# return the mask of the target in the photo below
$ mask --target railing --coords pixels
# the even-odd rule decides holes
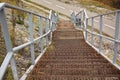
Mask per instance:
[[[56,24],[58,20],[58,15],[57,13],[53,13],[53,11],[50,11],[50,13],[49,18],[44,17],[37,14],[28,10],[23,9],[19,7],[14,6],[4,3],[0,3],[0,20],[2,27],[2,31],[4,35],[5,43],[6,43],[7,53],[4,59],[4,60],[1,65],[0,70],[0,80],[2,80],[5,74],[6,70],[9,65],[10,62],[13,74],[15,80],[25,80],[25,77],[26,79],[28,73],[32,70],[35,65],[44,53],[47,47],[45,47],[44,46],[43,41],[44,43],[43,39],[44,37],[46,42],[46,46],[47,46],[51,43],[52,39],[52,33],[56,28]],[[30,40],[28,42],[16,47],[13,47],[12,44],[10,34],[8,28],[9,25],[7,25],[6,14],[5,10],[6,8],[11,9],[18,10],[28,14],[29,20],[28,19],[29,23],[29,28]],[[30,46],[31,58],[31,60],[32,64],[21,78],[19,78],[19,77],[16,64],[16,60],[14,58],[14,52],[22,49],[28,46],[29,46]],[[33,15],[39,18],[39,22],[37,23],[41,24],[39,26],[39,32],[40,36],[34,39],[33,26]],[[35,48],[34,44],[36,41],[40,41],[40,47],[41,51],[38,57],[35,60],[34,46]],[[45,32],[44,34],[43,31],[43,20],[45,20],[46,27]],[[49,38],[50,36],[50,40]]]
[[[81,29],[85,29],[83,28],[87,26],[85,25],[86,23],[86,19],[88,18],[87,14],[85,10],[82,10],[76,14],[75,13],[74,11],[71,15],[71,19],[73,23],[74,22],[75,23],[75,27]]]
[[[120,46],[120,31],[119,33],[120,27],[120,12],[119,10],[114,12],[112,12],[105,14],[99,15],[92,17],[88,17],[86,12],[87,11],[83,10],[81,11],[77,14],[74,13],[74,11],[71,15],[71,19],[73,23],[74,21],[75,26],[77,29],[81,29],[83,31],[84,35],[84,37],[87,43],[93,47],[95,49],[104,57],[115,66],[119,69],[120,69],[120,58],[118,52],[119,54],[118,48],[119,50],[118,46]],[[106,49],[104,48],[109,47],[109,45],[113,46],[112,49]],[[112,51],[113,49],[113,53]],[[108,55],[109,53],[109,57]],[[111,56],[113,57],[110,57]]]

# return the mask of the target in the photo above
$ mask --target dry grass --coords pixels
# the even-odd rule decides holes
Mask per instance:
[[[77,0],[82,6],[88,9],[93,12],[101,13],[105,13],[109,11],[107,10],[112,10],[112,11],[117,9],[114,8],[109,6],[97,1],[91,0]],[[102,8],[100,10],[97,8]]]

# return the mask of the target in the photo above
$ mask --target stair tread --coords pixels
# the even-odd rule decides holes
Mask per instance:
[[[27,80],[120,80],[120,70],[119,70],[116,68],[99,54],[90,46],[85,42],[82,31],[79,31],[74,29],[74,25],[69,22],[60,22],[59,24],[58,22],[58,27],[56,31],[53,34],[53,42],[49,47],[42,57],[38,62],[34,68],[29,75],[28,74]]]

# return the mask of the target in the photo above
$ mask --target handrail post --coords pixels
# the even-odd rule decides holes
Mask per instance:
[[[75,23],[75,12],[72,12],[71,17],[72,22]]]
[[[45,32],[47,33],[49,24],[49,20],[47,18],[46,21],[46,28]],[[46,46],[48,46],[48,35],[46,35]]]
[[[57,11],[56,15],[56,19],[57,17],[56,24],[58,22],[58,18],[59,14]]]
[[[88,31],[87,33],[88,24],[88,19],[86,19],[86,25],[85,34],[85,38],[86,42],[87,40]]]
[[[52,34],[53,30],[52,32],[53,28],[52,30],[53,26],[52,17],[52,10],[50,10],[49,18],[50,20],[50,40],[52,43]],[[57,16],[58,16],[58,15],[57,14]]]
[[[82,27],[81,25],[82,30],[84,30],[83,22],[85,21],[83,19],[84,15],[83,17],[84,12],[82,10],[81,15],[81,23]]]
[[[50,32],[51,30],[50,35],[50,40],[52,43],[52,34],[53,30],[52,32],[53,23],[54,22],[50,21]]]
[[[85,20],[85,13],[83,9],[83,23],[84,27],[83,25],[83,30],[85,30],[85,24],[84,26]]]
[[[103,21],[102,22],[103,15],[100,15],[100,39],[99,50],[100,54],[102,51],[102,33]]]
[[[34,44],[33,40],[34,42],[33,33],[34,35],[33,30],[33,23],[32,18],[33,16],[30,12],[29,15],[29,26],[30,38],[31,43],[32,42],[30,46],[31,56],[33,66],[35,64],[35,60],[33,59],[35,59],[34,52]]]
[[[58,12],[54,15],[56,15],[55,19],[56,19],[55,21],[57,24],[58,20],[58,14],[59,16]]]
[[[52,19],[52,10],[50,10],[49,15],[49,19]]]
[[[116,41],[120,38],[118,37],[119,35],[119,28],[120,24],[119,26],[120,15],[120,11],[119,10],[116,14],[116,23],[115,32],[115,36],[114,47],[114,51],[113,64],[115,64],[117,59],[117,55],[118,49],[117,50],[118,46],[118,42]]]
[[[84,15],[83,14],[84,18],[84,31],[86,28],[86,20],[87,18],[85,14],[85,11],[83,9]]]
[[[93,40],[94,36],[94,18],[92,16],[92,35],[91,40],[91,44],[94,45],[94,38]]]
[[[40,18],[40,27],[39,25],[40,29],[39,27],[40,31],[39,29],[40,36],[44,35],[43,34],[43,21],[41,16]],[[41,38],[40,40],[40,44],[41,54],[43,51],[43,39]]]
[[[6,46],[8,54],[7,52],[7,54],[0,68],[0,80],[2,80],[2,79],[4,75],[6,70],[9,63],[10,61],[11,65],[13,74],[15,80],[19,80],[17,69],[16,63],[14,57],[12,46],[12,41],[11,43],[10,35],[8,29],[7,21],[6,20],[4,8],[2,10],[1,8],[0,15],[0,20],[2,25],[2,29],[4,36]]]
[[[56,28],[55,17],[54,13],[52,17],[53,24],[53,28],[55,31]]]

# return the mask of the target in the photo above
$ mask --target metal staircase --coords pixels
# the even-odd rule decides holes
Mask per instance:
[[[4,3],[0,3],[0,20],[5,41],[7,50],[7,53],[0,68],[0,80],[2,80],[5,74],[6,70],[9,65],[11,66],[14,78],[14,80],[26,80],[24,79],[31,80],[120,80],[120,67],[118,63],[117,64],[119,54],[118,53],[118,47],[120,42],[119,38],[120,16],[120,11],[112,12],[88,18],[86,11],[84,10],[80,11],[77,15],[74,11],[71,15],[71,21],[73,22],[67,21],[59,21],[59,24],[58,21],[58,13],[54,13],[53,11],[50,11],[49,18],[44,17],[37,14],[33,12],[14,6]],[[11,41],[10,35],[7,23],[6,16],[5,12],[6,8],[11,9],[13,9],[21,11],[27,13],[28,17],[29,25],[29,31],[30,37],[29,41],[16,47],[13,47]],[[14,59],[14,54],[15,52],[27,47],[28,46],[30,46],[31,60],[32,64],[31,65],[21,77],[19,77],[15,58]],[[115,35],[114,39],[113,37],[105,36],[103,33],[103,24],[103,18],[105,15],[109,15],[112,14],[116,16],[115,25]],[[114,43],[114,47],[113,51],[114,51],[112,60],[105,55],[103,51],[103,42],[104,44],[103,38],[104,38],[113,42]],[[39,18],[39,29],[39,34],[40,36],[34,39],[33,27],[33,16],[35,16]],[[35,57],[35,48],[34,44],[38,41],[40,41],[40,52],[36,59]],[[95,44],[95,36],[99,37],[99,43],[97,48]],[[99,29],[100,27],[98,34],[95,30],[95,26],[98,26],[99,24]],[[95,23],[95,18],[98,18],[99,20],[98,24]],[[43,26],[43,23],[46,24]],[[43,28],[45,26],[44,30]]]
[[[28,74],[27,80],[115,80],[113,79],[118,80],[120,79],[120,71],[117,69],[104,58],[96,51],[89,45],[85,42],[84,37],[82,31],[81,31],[74,29],[74,25],[71,25],[71,22],[68,21],[68,22],[67,22],[64,21],[57,24],[59,25],[57,29],[53,34],[53,40],[51,45],[50,46],[36,65],[29,75]],[[63,26],[64,25],[66,26]]]

